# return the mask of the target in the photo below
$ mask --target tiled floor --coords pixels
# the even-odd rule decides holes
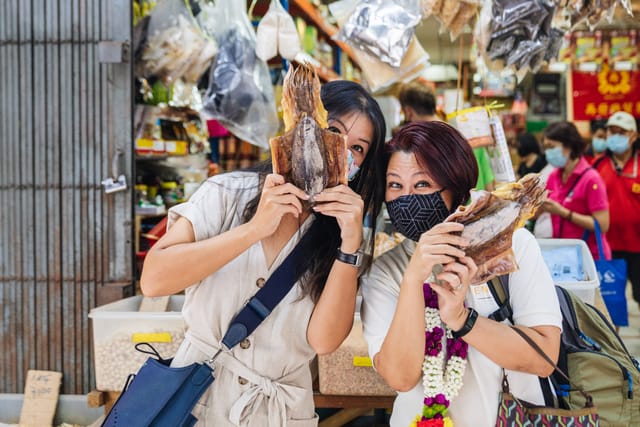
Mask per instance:
[[[627,285],[627,303],[629,318],[629,327],[620,327],[619,334],[627,347],[630,353],[640,359],[640,309],[635,301],[634,301],[630,291],[631,287],[630,282]]]

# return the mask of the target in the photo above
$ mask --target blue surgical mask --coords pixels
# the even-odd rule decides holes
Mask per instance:
[[[355,177],[359,171],[360,167],[356,165],[354,157],[351,150],[348,149],[347,163],[348,177],[348,181],[352,181]]]
[[[629,139],[627,136],[619,134],[613,134],[608,136],[606,141],[607,143],[607,148],[613,152],[613,153],[620,154],[624,153],[629,147]]]
[[[560,168],[564,168],[567,162],[568,156],[563,155],[563,150],[562,146],[556,146],[558,147],[547,149],[545,151],[545,156],[548,163],[555,167]]]
[[[600,153],[606,150],[607,148],[607,140],[603,138],[593,138],[592,141],[592,146],[594,153]]]

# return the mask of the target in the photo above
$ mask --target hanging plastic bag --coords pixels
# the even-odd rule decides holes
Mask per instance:
[[[241,139],[268,150],[268,139],[276,134],[279,126],[270,74],[266,63],[257,57],[255,51],[256,41],[255,34],[242,3],[232,0],[217,0],[215,13],[210,17],[215,20],[215,25],[207,25],[202,27],[211,31],[220,48],[210,67],[209,84],[203,102],[203,113],[207,118],[219,120],[228,130]]]
[[[211,60],[217,52],[217,46],[214,40],[208,37],[200,30],[191,13],[190,7],[182,0],[165,0],[158,3],[151,13],[147,33],[147,39],[141,57],[143,64],[141,77],[160,77],[167,85],[174,82],[181,77],[188,83],[196,83],[201,76],[206,70]]]
[[[388,87],[397,82],[407,82],[412,80],[422,73],[429,65],[429,56],[420,43],[414,34],[410,42],[406,53],[402,59],[400,66],[394,67],[379,58],[364,51],[356,46],[352,46],[352,51],[355,58],[371,91],[376,92]],[[357,4],[357,0],[341,0],[333,2],[329,6],[330,13],[341,27],[344,24],[355,9]]]
[[[351,15],[341,28],[336,38],[360,49],[395,67],[399,67],[415,33],[415,26],[421,21],[421,9],[419,0],[361,0],[355,7]]]
[[[269,8],[267,12],[260,21],[257,29],[256,40],[256,53],[259,58],[266,61],[274,57],[279,53],[282,58],[292,61],[301,49],[299,36],[294,21],[281,4],[279,0],[272,0]]]

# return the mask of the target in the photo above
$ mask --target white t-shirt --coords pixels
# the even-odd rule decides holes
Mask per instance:
[[[520,269],[510,275],[510,301],[514,314],[514,323],[528,327],[550,325],[561,328],[562,318],[552,279],[542,257],[536,239],[525,229],[518,229],[513,236],[512,246]],[[415,243],[407,238],[400,245],[376,259],[369,274],[363,278],[363,300],[361,312],[365,336],[372,360],[379,351],[389,328],[395,312],[403,273],[415,248]],[[449,413],[456,427],[494,427],[496,421],[502,376],[502,369],[473,347],[469,347],[467,367],[463,379],[463,386],[459,394],[451,403]],[[411,391],[398,393],[391,418],[391,427],[407,427],[416,416],[422,412],[423,396],[422,380]],[[511,392],[517,397],[532,403],[545,404],[536,375],[507,371]],[[476,309],[480,316],[487,316],[498,308],[486,283],[470,287],[465,304]],[[509,351],[507,344],[503,351]]]

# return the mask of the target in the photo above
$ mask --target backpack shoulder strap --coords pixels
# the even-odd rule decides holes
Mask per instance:
[[[509,301],[509,275],[505,274],[491,279],[487,284],[491,293],[499,308],[488,316],[489,318],[498,322],[501,322],[507,319],[513,324],[513,311]]]

